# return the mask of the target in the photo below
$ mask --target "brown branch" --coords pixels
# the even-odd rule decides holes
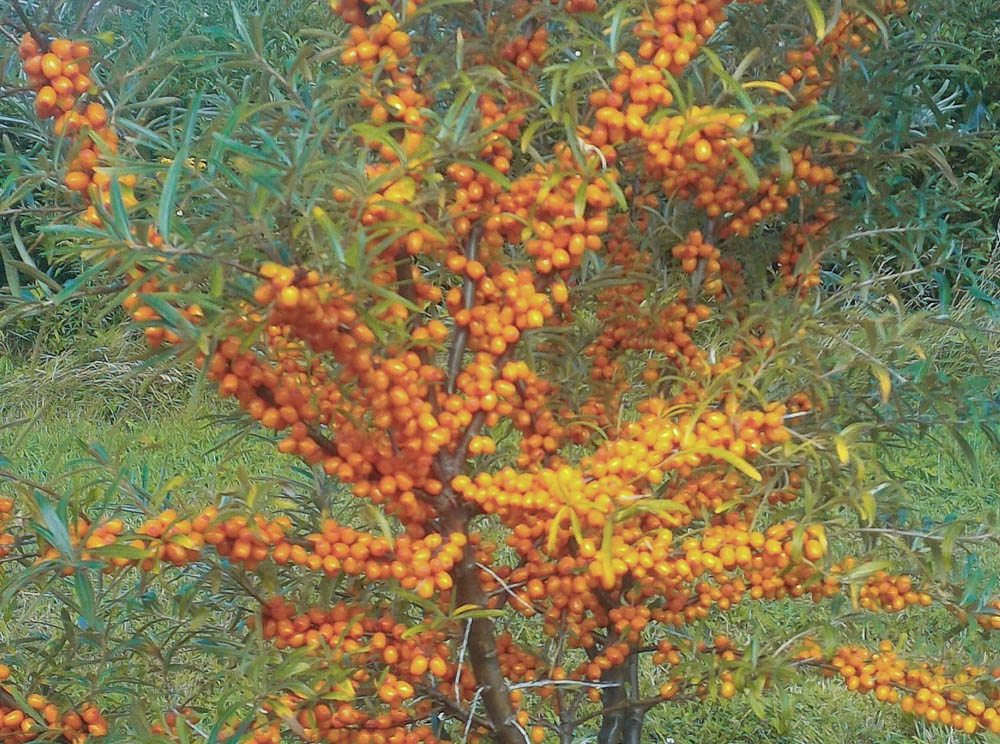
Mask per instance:
[[[625,671],[629,687],[626,698],[634,705],[626,710],[624,720],[623,744],[641,744],[641,734],[646,711],[634,704],[640,699],[640,692],[638,662],[640,657],[630,654],[625,661]]]
[[[475,714],[474,711],[464,709],[457,703],[431,688],[419,687],[419,691],[438,704],[442,705],[442,713],[446,713],[450,716],[465,722],[471,719],[474,724],[490,730],[494,729],[491,721],[481,716]]]
[[[44,485],[20,476],[5,470],[0,470],[0,478],[4,478],[10,480],[21,483],[34,489],[45,493],[56,498],[62,498],[61,494]]]
[[[497,744],[525,744],[524,737],[516,723],[516,717],[510,700],[508,683],[500,668],[493,623],[489,617],[478,617],[471,620],[468,638],[468,655],[477,684],[481,686],[484,708],[492,724]],[[466,548],[462,559],[455,567],[456,602],[460,605],[472,605],[485,608],[486,602],[479,580],[479,572],[470,549]],[[452,511],[454,521],[459,529],[466,532],[468,519],[464,509],[457,509]],[[457,500],[454,494],[449,494],[450,500]],[[452,490],[446,486],[446,491]]]
[[[456,327],[454,337],[448,353],[446,392],[450,395],[454,393],[456,381],[461,368],[461,364],[469,334],[468,327]],[[465,254],[467,261],[472,261],[476,259],[478,246],[479,229],[477,225],[469,234],[466,245]],[[474,301],[475,281],[466,275],[463,282],[463,307],[467,310],[471,309]]]
[[[481,410],[475,413],[469,425],[463,433],[462,437],[453,451],[452,455],[442,467],[442,471],[449,474],[448,480],[458,473],[459,467],[465,458],[466,451],[472,439],[480,433],[485,419],[485,412]],[[496,368],[500,369],[511,358],[514,346],[510,345],[505,351],[494,363]],[[443,461],[446,456],[442,455]]]
[[[601,674],[601,682],[608,685],[601,690],[602,712],[602,718],[597,740],[601,744],[608,744],[621,741],[624,735],[626,720],[625,714],[631,711],[631,701],[626,700],[624,685],[624,668],[619,664],[606,670]]]
[[[676,695],[670,698],[665,698],[661,696],[650,697],[636,701],[626,701],[611,707],[606,707],[575,720],[570,725],[574,728],[586,722],[609,713],[614,713],[634,706],[640,708],[644,713],[659,704],[667,702],[685,702],[693,700],[697,697],[693,695]]]
[[[705,276],[707,261],[704,257],[697,260],[696,270],[692,274],[690,292],[687,304],[690,310],[696,305],[701,293],[701,288]]]
[[[43,52],[48,50],[49,43],[47,38],[39,32],[28,17],[21,6],[20,0],[15,0],[12,4],[15,11],[27,32],[31,34],[39,45],[39,49]]]
[[[395,263],[395,272],[397,281],[399,285],[400,295],[410,302],[416,304],[417,300],[413,283],[412,277],[407,275],[407,269],[412,267],[412,262],[402,260]]]
[[[307,424],[307,432],[312,439],[317,443],[324,452],[331,455],[336,455],[337,451],[333,440],[327,437],[320,431],[318,427],[312,424]]]

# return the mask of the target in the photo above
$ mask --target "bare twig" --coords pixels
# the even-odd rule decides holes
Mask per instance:
[[[0,470],[0,478],[4,478],[8,480],[14,481],[43,492],[55,498],[62,498],[61,494],[42,484],[15,474],[5,470]]]
[[[479,699],[484,688],[480,687],[476,689],[476,690],[471,704],[462,739],[463,744],[467,742],[474,716],[475,710],[478,704]]]
[[[463,641],[459,651],[456,674],[454,683],[456,702],[460,701],[460,681],[468,644],[472,620],[467,620]]]

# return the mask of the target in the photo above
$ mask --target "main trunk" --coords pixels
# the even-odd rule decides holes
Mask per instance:
[[[526,744],[526,739],[516,724],[515,714],[510,701],[508,684],[500,669],[493,623],[489,618],[477,618],[472,620],[468,635],[467,654],[477,683],[481,689],[480,694],[486,714],[494,729],[493,735],[497,744]],[[455,568],[455,583],[457,606],[472,605],[485,608],[486,600],[479,582],[478,571],[468,548],[461,561]]]
[[[625,726],[625,710],[622,706],[625,700],[624,677],[624,670],[622,666],[615,666],[605,671],[601,677],[601,683],[610,686],[602,687],[601,700],[603,708],[609,711],[602,716],[601,727],[598,734],[598,744],[623,744],[623,737]]]
[[[645,712],[639,705],[640,695],[638,667],[639,661],[639,654],[631,654],[625,662],[625,668],[628,679],[628,698],[632,704],[625,710],[623,739],[623,744],[640,744],[642,728]]]
[[[638,673],[638,655],[632,655],[622,665],[611,668],[604,672],[601,678],[601,683],[607,686],[602,689],[601,698],[602,706],[605,711],[602,715],[600,728],[597,740],[598,744],[640,744],[644,719],[646,710],[640,704],[640,691]]]

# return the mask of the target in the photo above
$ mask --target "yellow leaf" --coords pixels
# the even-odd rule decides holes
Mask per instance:
[[[821,525],[820,525],[815,538],[819,541],[823,555],[827,555],[829,546],[825,532]]]
[[[822,11],[815,0],[806,0],[806,4],[808,12],[815,27],[817,41],[825,38],[826,32],[826,23],[824,15]]]
[[[600,552],[600,557],[604,583],[607,588],[613,586],[614,580],[614,576],[612,564],[612,537],[613,521],[609,516],[606,520],[603,528],[602,541]]]
[[[404,177],[386,189],[384,193],[384,198],[389,201],[400,203],[411,200],[414,196],[416,192],[416,188],[415,183],[412,178]]]
[[[177,544],[186,549],[190,549],[195,550],[199,548],[198,544],[188,535],[178,533],[170,536],[167,540],[168,542]]]
[[[348,678],[337,683],[331,692],[332,699],[340,701],[348,701],[354,699],[356,692],[353,684]]]
[[[696,447],[689,451],[699,454],[706,454],[726,462],[739,470],[748,477],[759,482],[763,479],[760,473],[744,459],[738,456],[726,449],[718,447]]]
[[[183,476],[177,475],[169,479],[158,488],[155,495],[158,498],[162,497],[181,486],[185,480]]]
[[[847,446],[842,437],[835,435],[834,438],[834,442],[837,454],[841,464],[847,465],[849,459],[849,454]]]
[[[891,390],[891,381],[887,370],[881,367],[877,367],[873,370],[878,379],[881,396],[881,402],[885,405],[888,401]]]
[[[758,81],[749,81],[742,84],[743,89],[764,88],[776,92],[781,93],[792,98],[791,92],[786,87],[775,81],[760,80]]]
[[[570,509],[569,516],[570,514],[571,530],[574,538],[578,544],[582,544],[583,540],[582,533],[578,517],[574,510]]]
[[[874,496],[871,491],[867,491],[862,496],[858,507],[859,515],[869,525],[873,523],[875,516],[877,512],[877,508]]]
[[[569,507],[564,504],[557,512],[551,521],[548,536],[546,543],[546,552],[551,553],[555,550],[557,537],[558,537],[559,526],[566,512],[569,511]]]

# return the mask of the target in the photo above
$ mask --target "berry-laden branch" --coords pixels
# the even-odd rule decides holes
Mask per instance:
[[[64,713],[40,694],[31,694],[24,698],[27,705],[23,706],[8,690],[0,685],[0,741],[14,743],[26,742],[41,739],[55,740],[67,744],[84,744],[90,737],[103,738],[108,732],[107,723],[96,707],[89,704],[82,705],[77,712],[68,708]],[[0,683],[8,681],[11,671],[8,667],[0,664]]]

